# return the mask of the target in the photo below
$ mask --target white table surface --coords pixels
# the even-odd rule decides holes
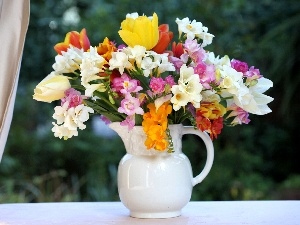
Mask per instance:
[[[213,225],[243,225],[247,224],[260,225],[300,225],[300,201],[205,201],[201,202],[190,202],[187,206],[183,208],[181,217],[165,219],[140,219],[129,217],[129,211],[119,202],[80,202],[58,203],[28,203],[6,204],[0,204],[0,225],[93,225],[120,224],[124,225],[128,224],[133,225],[163,224],[182,225],[189,224],[194,225],[198,224]]]

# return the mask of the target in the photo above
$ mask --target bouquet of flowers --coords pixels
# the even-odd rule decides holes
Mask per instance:
[[[53,67],[53,71],[40,82],[34,90],[33,98],[38,101],[49,102],[60,100],[60,104],[54,108],[53,120],[53,130],[55,137],[67,139],[78,135],[78,129],[86,129],[85,123],[92,114],[99,114],[102,120],[108,122],[118,122],[129,130],[138,125],[142,126],[147,138],[145,144],[148,149],[153,148],[160,151],[168,150],[170,143],[169,124],[179,124],[187,121],[197,129],[207,132],[213,140],[220,134],[224,125],[249,124],[249,114],[263,115],[272,112],[267,105],[274,99],[263,93],[273,85],[272,81],[263,77],[258,69],[236,59],[231,59],[227,56],[219,57],[203,48],[211,44],[214,37],[201,22],[192,21],[188,18],[176,19],[179,33],[177,41],[173,41],[173,33],[169,29],[168,24],[159,24],[157,13],[150,17],[136,13],[126,14],[118,33],[124,43],[118,44],[107,37],[97,46],[91,45],[85,28],[81,32],[73,31],[67,33],[63,42],[57,44],[53,47],[57,53]]]

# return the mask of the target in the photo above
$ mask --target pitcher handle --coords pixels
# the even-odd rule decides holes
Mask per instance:
[[[197,183],[198,184],[203,181],[203,179],[207,176],[211,169],[213,164],[214,156],[214,149],[212,141],[209,135],[206,133],[196,129],[193,127],[184,127],[182,135],[183,134],[193,134],[198,136],[203,140],[207,150],[207,158],[206,163],[201,173],[192,179],[192,184],[194,187]]]

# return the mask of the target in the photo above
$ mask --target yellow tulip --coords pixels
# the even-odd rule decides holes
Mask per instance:
[[[152,49],[158,42],[159,38],[158,19],[157,15],[158,14],[154,13],[152,19],[151,19],[146,16],[139,16],[136,18],[127,17],[121,24],[121,29],[118,33],[122,39],[128,46],[133,47],[136,45],[140,45],[145,47],[148,50]]]
[[[38,84],[34,90],[33,100],[34,99],[38,101],[48,102],[49,103],[53,101],[58,100],[64,97],[65,97],[65,91],[72,87],[71,86],[67,77],[62,75],[56,75],[53,73],[51,73]]]

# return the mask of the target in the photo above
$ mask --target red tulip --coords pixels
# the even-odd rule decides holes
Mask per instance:
[[[158,29],[159,29],[159,38],[158,42],[154,48],[152,50],[159,54],[163,53],[167,48],[173,37],[173,32],[169,31],[169,25],[167,24],[161,24]]]

